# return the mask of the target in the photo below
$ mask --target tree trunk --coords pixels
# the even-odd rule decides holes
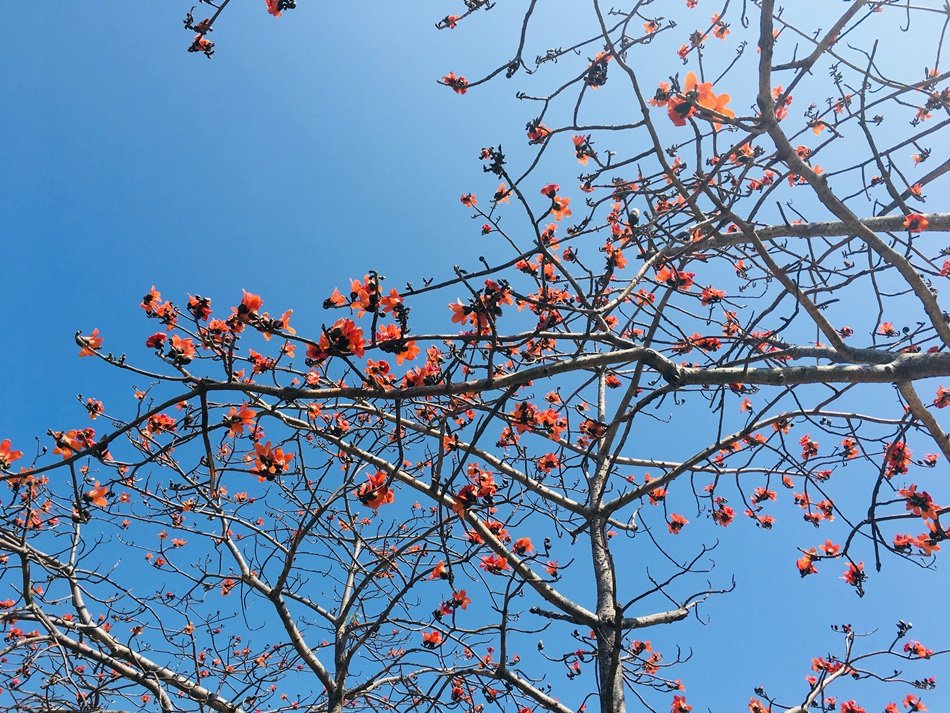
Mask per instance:
[[[608,546],[606,534],[606,523],[597,518],[591,524],[591,538],[592,554],[597,592],[597,615],[600,622],[595,634],[597,646],[596,656],[599,685],[599,699],[602,713],[626,713],[622,664],[622,630],[619,626],[619,618],[616,606],[616,584],[613,561]]]

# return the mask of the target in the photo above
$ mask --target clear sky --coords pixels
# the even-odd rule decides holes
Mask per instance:
[[[473,264],[484,247],[457,199],[462,192],[491,191],[476,159],[480,146],[501,142],[523,158],[523,123],[533,116],[504,81],[461,99],[435,83],[449,69],[473,74],[510,54],[512,33],[503,29],[504,13],[454,33],[436,31],[432,24],[452,7],[431,2],[300,2],[301,8],[276,20],[262,11],[263,2],[234,2],[213,35],[219,47],[213,60],[184,52],[191,36],[180,27],[189,3],[107,1],[38,4],[36,18],[0,9],[8,27],[0,52],[0,236],[5,262],[0,297],[6,315],[0,350],[0,438],[10,437],[27,452],[33,436],[79,421],[76,393],[124,399],[135,381],[98,363],[77,359],[73,332],[98,327],[107,337],[106,348],[142,357],[147,330],[137,303],[152,284],[173,300],[198,292],[225,304],[237,303],[242,287],[263,294],[271,307],[294,307],[297,330],[315,332],[325,318],[319,307],[332,288],[374,266],[398,285],[424,275],[449,275],[452,264]],[[888,632],[898,617],[913,620],[925,642],[950,642],[945,575],[921,572],[901,562],[889,561],[890,576],[875,578],[864,599],[845,599],[834,576],[800,581],[794,569],[791,528],[764,535],[743,524],[721,533],[724,547],[748,548],[748,561],[736,564],[737,591],[703,610],[714,626],[689,623],[657,636],[696,650],[695,659],[680,671],[699,710],[740,710],[757,684],[798,694],[811,657],[838,651],[827,625],[848,621],[864,632],[878,625]],[[562,2],[541,20],[556,46],[560,34],[572,34],[554,20],[571,16],[582,3]],[[950,693],[940,688],[924,696],[932,711],[950,709]],[[848,610],[830,610],[822,603],[831,592]]]

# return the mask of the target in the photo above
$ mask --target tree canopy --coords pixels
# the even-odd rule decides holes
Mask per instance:
[[[74,335],[82,366],[127,373],[135,398],[83,394],[76,423],[51,428],[36,448],[0,439],[0,470],[7,487],[0,522],[0,615],[5,627],[0,707],[7,710],[320,711],[717,711],[693,693],[685,670],[713,663],[690,651],[695,640],[732,640],[746,657],[721,666],[755,672],[784,613],[767,602],[741,613],[744,627],[720,625],[742,582],[734,573],[762,567],[762,595],[801,599],[835,637],[798,652],[802,668],[745,689],[722,680],[723,698],[752,713],[912,713],[950,703],[934,674],[945,646],[904,618],[918,591],[947,584],[935,567],[948,530],[945,406],[950,405],[950,322],[941,290],[950,274],[950,213],[926,209],[947,170],[938,132],[950,121],[950,73],[939,68],[950,11],[939,1],[857,0],[833,4],[690,0],[669,2],[583,3],[544,19],[545,3],[527,0],[514,15],[499,2],[463,0],[458,13],[435,19],[436,31],[480,33],[501,59],[481,74],[454,66],[434,70],[448,102],[473,102],[489,81],[516,84],[523,111],[506,137],[486,137],[451,231],[466,231],[481,257],[465,265],[428,265],[421,245],[418,274],[397,281],[382,258],[367,254],[365,270],[333,284],[308,284],[297,306],[237,286],[224,306],[199,293],[169,296],[153,285],[142,298],[142,344],[120,344],[91,324]],[[230,0],[201,3],[186,14],[187,51],[223,62],[241,47],[228,34]],[[869,630],[848,621],[848,605],[897,576],[908,591]],[[297,333],[299,313],[322,305],[322,329]],[[293,0],[267,0],[261,11],[294,23]],[[572,39],[556,46],[533,29],[542,21]],[[774,555],[794,582],[771,575]],[[283,260],[264,246],[258,260]],[[359,250],[344,238],[329,249]]]

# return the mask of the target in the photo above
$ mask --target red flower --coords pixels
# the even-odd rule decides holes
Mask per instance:
[[[166,334],[162,332],[157,333],[153,334],[147,338],[145,343],[147,348],[156,349],[163,349],[167,338]]]
[[[460,202],[464,205],[468,207],[474,207],[477,203],[477,199],[475,193],[465,193],[460,198]]]
[[[936,397],[933,402],[934,406],[938,408],[944,408],[950,405],[950,390],[941,385],[938,388]]]
[[[265,0],[267,7],[268,13],[278,18],[281,14],[280,4],[280,0]]]
[[[909,466],[912,460],[912,453],[904,441],[897,441],[888,445],[885,454],[885,475],[890,478],[897,474],[907,474]]]
[[[905,216],[903,227],[907,228],[910,232],[915,233],[927,230],[929,224],[927,219],[924,215],[916,213],[910,213]]]

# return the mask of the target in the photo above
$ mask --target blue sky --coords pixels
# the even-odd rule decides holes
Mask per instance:
[[[297,329],[314,332],[324,318],[319,307],[331,289],[375,266],[397,285],[421,275],[448,275],[453,264],[472,264],[487,248],[457,202],[461,192],[492,192],[476,160],[480,146],[501,141],[517,160],[524,157],[522,126],[533,114],[503,80],[461,99],[435,83],[450,68],[473,76],[509,54],[513,33],[505,29],[503,7],[492,18],[451,33],[435,31],[433,24],[445,10],[434,3],[375,3],[360,10],[346,3],[309,3],[275,21],[254,2],[234,3],[213,35],[219,48],[213,61],[183,52],[191,36],[180,27],[187,3],[131,3],[111,0],[47,7],[38,26],[6,34],[0,54],[8,70],[0,74],[0,215],[5,267],[0,293],[6,314],[0,385],[0,437],[10,437],[27,452],[32,436],[78,422],[77,393],[122,399],[135,381],[90,360],[77,360],[72,333],[98,326],[107,338],[106,348],[144,357],[143,337],[149,332],[137,303],[153,283],[174,300],[197,292],[228,304],[237,302],[242,288],[262,293],[271,309],[294,307]],[[694,642],[698,657],[681,673],[691,683],[690,697],[717,711],[737,710],[758,683],[797,693],[811,657],[837,649],[827,625],[851,620],[862,631],[880,625],[887,632],[898,616],[913,620],[925,641],[950,641],[950,622],[943,616],[947,578],[891,561],[889,578],[877,578],[864,599],[845,599],[834,577],[799,582],[788,545],[802,530],[791,523],[768,535],[734,527],[723,535],[723,547],[747,547],[749,561],[736,563],[738,591],[703,610],[715,626],[690,623],[657,636],[685,644]],[[574,5],[563,0],[539,20],[553,47],[576,31],[556,19],[572,16]],[[950,705],[950,694],[940,689],[924,697],[933,711]],[[721,682],[736,660],[745,661],[731,686]],[[848,610],[829,610],[823,599],[832,596]],[[908,63],[927,65],[928,59],[908,55]]]

